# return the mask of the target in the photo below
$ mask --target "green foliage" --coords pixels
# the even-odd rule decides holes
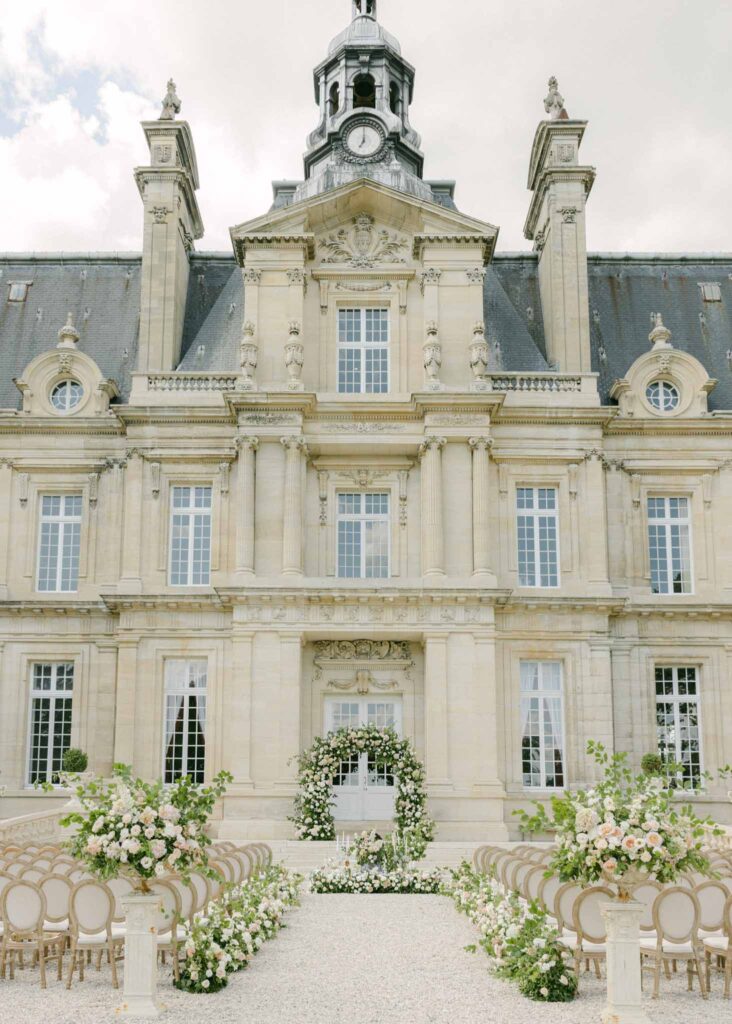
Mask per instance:
[[[68,748],[65,752],[62,758],[62,771],[66,773],[75,774],[81,773],[86,771],[88,766],[88,755],[78,748]]]
[[[664,771],[664,761],[658,753],[646,753],[641,760],[641,770],[647,775],[662,775]]]
[[[420,871],[403,867],[398,867],[386,872],[379,872],[364,868],[352,868],[345,866],[319,869],[311,874],[310,879],[311,890],[315,893],[338,894],[342,893],[357,894],[438,894],[442,892],[443,879],[441,870]]]

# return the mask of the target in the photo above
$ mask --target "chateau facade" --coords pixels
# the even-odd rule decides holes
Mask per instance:
[[[353,19],[314,72],[320,122],[308,140],[303,181],[275,181],[273,206],[264,216],[232,228],[230,253],[197,253],[203,230],[193,138],[171,81],[160,118],[144,123],[150,162],[134,171],[143,206],[142,254],[4,255],[0,260],[0,772],[3,817],[55,803],[32,784],[54,776],[66,747],[82,747],[100,774],[125,761],[146,777],[210,776],[224,767],[235,776],[217,822],[221,837],[289,836],[298,754],[327,729],[372,722],[408,735],[426,764],[430,805],[441,839],[501,839],[517,835],[512,810],[592,778],[588,739],[629,752],[636,767],[649,751],[680,762],[690,780],[732,761],[732,372],[732,257],[587,254],[584,221],[595,172],[579,155],[586,122],[569,117],[553,79],[529,156],[527,234],[533,252],[497,253],[498,227],[458,211],[452,181],[425,181],[420,137],[408,120],[415,71],[377,19],[376,0],[354,0]],[[390,819],[394,779],[354,756],[335,778],[338,827]],[[697,798],[703,810],[728,818],[724,787],[714,781]]]

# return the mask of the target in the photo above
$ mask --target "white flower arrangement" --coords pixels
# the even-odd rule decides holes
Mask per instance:
[[[442,892],[443,874],[440,869],[422,870],[399,867],[387,872],[347,865],[327,865],[312,873],[310,877],[311,890],[315,893],[385,894],[438,894]]]
[[[475,872],[468,863],[463,863],[460,868],[452,872],[452,880],[445,890],[452,898],[458,909],[469,917],[480,933],[479,945],[490,955],[496,974],[516,982],[522,994],[534,1000],[550,1002],[565,1002],[574,998],[578,986],[572,965],[572,955],[559,941],[559,934],[537,904],[524,902],[493,878]]]
[[[196,914],[183,935],[180,977],[176,984],[181,990],[202,994],[211,994],[225,987],[231,974],[245,967],[267,939],[272,938],[283,925],[282,920],[287,907],[297,904],[302,878],[277,865],[269,868],[225,892],[219,899],[210,902],[204,910]]]
[[[678,798],[684,787],[672,787],[667,777],[647,774],[634,775],[627,766],[627,754],[609,755],[601,744],[590,742],[588,749],[604,773],[604,778],[594,787],[577,792],[567,792],[552,800],[553,818],[538,803],[535,815],[520,812],[523,830],[527,832],[555,832],[557,847],[549,867],[563,880],[591,884],[602,880],[617,884],[621,899],[628,899],[633,887],[646,878],[672,884],[686,871],[709,872],[709,862],[702,849],[708,840],[708,830],[712,822],[697,818],[691,806],[680,804]]]
[[[148,891],[148,880],[173,871],[185,877],[193,870],[208,871],[207,849],[211,841],[205,830],[216,800],[222,795],[232,776],[222,771],[208,787],[197,786],[186,776],[169,787],[133,778],[129,767],[116,765],[111,779],[80,782],[75,791],[82,810],[72,812],[61,819],[61,825],[77,827],[68,845],[73,857],[84,865],[91,874],[103,880],[123,875],[131,878],[139,891]]]

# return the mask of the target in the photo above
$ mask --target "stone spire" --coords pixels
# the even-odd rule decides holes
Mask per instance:
[[[80,336],[73,323],[73,315],[70,311],[67,315],[66,324],[59,330],[58,335],[59,340],[57,346],[58,348],[67,349],[75,349],[79,340]]]
[[[666,327],[663,322],[661,313],[652,313],[651,318],[654,326],[649,336],[649,341],[652,341],[653,349],[666,348],[672,348],[670,341],[672,334]]]
[[[176,93],[176,85],[172,78],[168,80],[166,94],[162,101],[162,109],[158,120],[174,120],[176,116],[180,112],[182,104]]]

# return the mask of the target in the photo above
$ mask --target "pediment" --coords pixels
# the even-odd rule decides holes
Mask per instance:
[[[309,258],[321,262],[335,261],[340,246],[342,262],[349,263],[354,259],[366,258],[378,251],[380,261],[400,263],[416,254],[423,241],[444,238],[468,241],[482,245],[486,263],[491,259],[499,230],[493,225],[392,189],[368,179],[361,179],[234,227],[230,233],[239,262],[243,265],[247,249],[254,239],[261,241],[264,236],[273,236],[285,244],[300,244],[306,248]],[[363,234],[358,238],[359,217]]]
[[[611,390],[611,396],[618,401],[621,417],[650,418],[690,418],[707,414],[707,396],[718,382],[709,376],[703,365],[692,355],[668,345],[656,347],[637,358],[628,370],[625,378],[616,380]],[[659,409],[652,389],[660,387],[665,388],[668,399]]]

